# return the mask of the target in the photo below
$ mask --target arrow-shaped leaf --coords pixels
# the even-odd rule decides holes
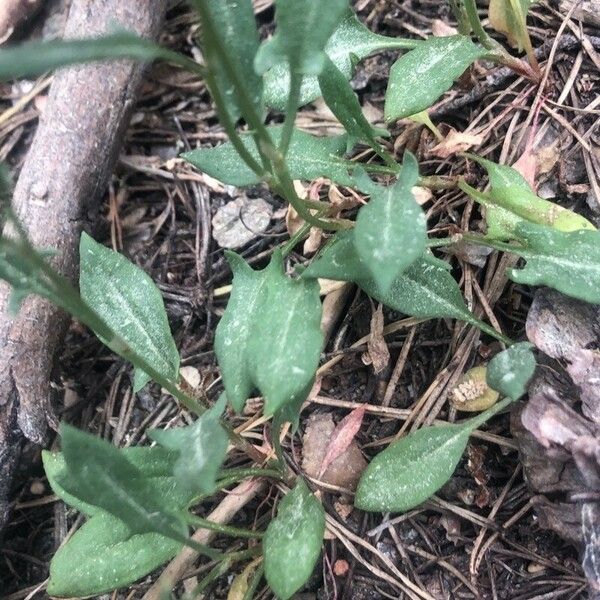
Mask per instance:
[[[409,117],[430,107],[476,59],[480,58],[485,54],[485,50],[471,41],[469,37],[461,35],[442,37],[430,37],[415,49],[400,57],[392,66],[385,101],[384,112],[386,121]]]
[[[318,364],[323,338],[320,328],[321,308],[318,282],[307,279],[293,280],[284,275],[281,253],[276,253],[267,269],[257,273],[253,271],[238,258],[233,259],[234,281],[231,299],[216,332],[215,350],[222,372],[226,392],[236,410],[240,410],[252,390],[257,388],[265,398],[265,414],[271,415],[287,404],[302,402],[301,395],[308,393]]]
[[[347,136],[327,137],[317,137],[296,129],[293,133],[286,157],[286,162],[292,179],[297,179],[311,181],[320,177],[326,177],[339,184],[352,186],[354,180],[349,174],[349,169],[356,167],[355,163],[343,158],[347,148]],[[258,184],[261,180],[241,159],[230,141],[213,148],[201,148],[182,154],[183,158],[200,170],[226,184],[242,187]],[[250,135],[242,136],[243,145],[258,162],[260,156]],[[280,126],[268,127],[275,144],[279,144],[282,130]]]
[[[396,278],[424,253],[427,239],[425,215],[412,194],[412,189],[418,178],[418,163],[412,154],[406,153],[400,175],[396,183],[373,194],[368,204],[359,210],[354,233],[354,243],[358,256],[367,267],[382,294],[387,294]]]
[[[292,72],[309,75],[318,75],[323,67],[323,50],[336,27],[348,9],[348,0],[299,0],[276,0],[276,15],[277,29],[275,35],[261,46],[255,62],[256,70],[262,74],[275,65],[287,61]]]
[[[320,328],[321,308],[318,283],[307,279],[293,280],[284,275],[281,255],[275,254],[272,260],[273,267],[269,269],[266,291],[260,313],[256,317],[256,321],[247,348],[247,358],[249,370],[257,387],[265,398],[264,414],[272,415],[284,405],[296,399],[298,392],[305,389],[312,380],[317,368],[324,337]]]
[[[348,12],[333,33],[325,47],[325,52],[343,75],[348,82],[351,78],[354,70],[354,62],[359,61],[373,53],[387,49],[401,49],[412,48],[420,43],[413,40],[404,40],[377,35],[364,26],[353,13]],[[265,101],[269,107],[284,111],[290,88],[290,72],[288,63],[279,63],[267,72],[264,79],[265,89]],[[301,88],[300,105],[305,105],[320,96],[320,90],[317,76],[304,76]]]
[[[122,255],[96,242],[87,234],[83,232],[80,243],[80,290],[82,298],[135,352],[167,379],[176,382],[179,376],[179,354],[171,333],[162,297],[159,290],[148,275]],[[136,367],[134,378],[134,391],[139,391],[151,378],[145,373]],[[110,346],[110,340],[103,340],[103,342]]]
[[[563,232],[544,226],[523,222],[517,226],[516,233],[524,247],[515,246],[509,249],[528,261],[522,269],[514,268],[509,271],[509,276],[514,282],[532,285],[547,285],[565,294],[591,303],[600,304],[600,231],[581,230],[570,232]]]

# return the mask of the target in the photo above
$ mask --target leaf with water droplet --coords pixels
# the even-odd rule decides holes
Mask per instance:
[[[299,480],[294,489],[288,493],[280,503],[277,516],[270,523],[265,534],[263,545],[266,578],[271,588],[281,600],[287,600],[304,585],[311,575],[320,554],[325,527],[325,514],[321,504],[310,491],[302,479]]]
[[[347,136],[317,137],[297,129],[292,134],[289,150],[286,155],[286,162],[291,178],[295,179],[311,181],[320,177],[326,177],[341,185],[352,185],[353,179],[349,172],[357,164],[344,158],[347,146]],[[184,159],[203,172],[226,184],[242,187],[259,184],[261,180],[246,164],[240,157],[230,141],[212,148],[201,148],[181,154]],[[260,158],[252,137],[244,134],[241,139],[247,151],[259,162]],[[281,125],[267,128],[275,144],[279,145],[282,130]]]
[[[431,496],[450,479],[464,451],[471,432],[505,407],[509,401],[502,401],[483,413],[461,424],[449,424],[422,428],[395,442],[373,459],[360,480],[355,499],[355,506],[363,510],[378,512],[404,512],[416,507]]]
[[[534,373],[536,366],[536,362],[532,350],[533,344],[525,342],[515,344],[493,357],[487,367],[486,379],[489,386],[504,396],[517,400],[526,393],[526,387]]]
[[[149,275],[122,255],[96,242],[84,232],[80,241],[80,290],[82,298],[105,322],[118,335],[140,356],[151,366],[166,379],[174,382],[178,381],[180,357],[171,333],[161,293]],[[137,393],[150,379],[150,375],[135,367],[133,390]],[[110,348],[110,340],[101,340],[107,344]]]
[[[359,61],[371,54],[386,49],[401,49],[414,46],[419,43],[412,40],[403,40],[395,38],[382,36],[374,33],[365,27],[352,12],[349,11],[335,29],[325,47],[325,52],[343,75],[348,82],[351,78],[354,71],[355,62]],[[282,62],[270,69],[264,76],[265,94],[265,101],[269,107],[284,111],[290,88],[290,72],[288,63]],[[303,79],[299,104],[301,106],[315,100],[320,94],[319,82],[316,76],[307,75]]]
[[[522,268],[509,269],[509,276],[514,282],[532,285],[547,285],[567,295],[595,304],[600,304],[600,231],[581,230],[572,232],[561,232],[546,226],[524,222],[518,225],[516,233],[523,245],[511,247],[512,251],[527,260],[526,265]]]
[[[381,188],[373,194],[368,204],[359,210],[353,239],[357,254],[370,273],[382,294],[387,294],[398,276],[420,257],[425,251],[427,238],[425,215],[412,194],[412,189],[418,178],[418,163],[412,154],[406,152],[402,169],[396,183],[386,188]]]
[[[215,352],[222,371],[226,393],[235,409],[239,411],[253,389],[258,389],[265,398],[265,414],[271,415],[286,404],[302,402],[298,395],[308,388],[316,372],[323,340],[320,328],[321,308],[318,282],[309,279],[293,280],[284,274],[281,253],[277,251],[268,267],[262,271],[255,272],[239,257],[231,252],[228,256],[234,272],[232,296],[215,334]]]
[[[386,92],[384,112],[386,121],[408,117],[429,108],[475,60],[483,56],[486,51],[471,41],[469,37],[461,35],[442,37],[430,37],[415,49],[400,57],[391,67],[388,87]]]

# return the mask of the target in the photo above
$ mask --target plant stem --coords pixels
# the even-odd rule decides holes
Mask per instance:
[[[290,89],[286,105],[284,123],[279,148],[280,154],[285,158],[287,154],[293,131],[300,97],[303,74],[291,69],[290,82]]]
[[[235,476],[239,482],[239,480],[251,477],[267,477],[280,480],[281,478],[281,474],[279,470],[266,468],[241,468],[239,469],[225,469],[219,473],[219,477],[223,479]]]
[[[464,8],[472,29],[482,45],[488,50],[497,51],[501,48],[503,52],[505,52],[501,45],[492,38],[488,34],[483,27],[479,15],[475,0],[464,0]]]
[[[500,341],[508,346],[513,345],[514,341],[508,337],[502,334],[497,331],[492,327],[483,321],[474,317],[470,322],[470,323],[478,328],[483,332]]]
[[[450,0],[450,5],[457,22],[459,33],[463,35],[469,35],[471,32],[471,24],[470,26],[468,15],[466,14],[464,6],[461,0]]]
[[[185,513],[184,518],[187,524],[201,528],[215,531],[223,535],[232,537],[253,539],[258,538],[262,538],[264,534],[263,532],[248,530],[218,523],[203,518],[189,513]]]
[[[48,299],[60,306],[69,313],[89,327],[107,346],[117,354],[145,372],[157,383],[169,392],[183,405],[191,411],[199,415],[203,414],[206,409],[193,398],[189,396],[179,389],[176,383],[166,378],[144,359],[131,349],[128,343],[120,336],[92,309],[84,302],[69,281],[54,269],[42,258],[29,241],[23,228],[10,209],[6,209],[6,215],[18,236],[18,241],[1,237],[1,241],[5,246],[13,249],[23,260],[27,264],[32,265],[47,277],[46,287],[51,293]],[[227,423],[220,420],[231,442],[239,448],[254,460],[258,459],[257,452],[252,445],[239,434],[234,431]]]
[[[462,234],[457,234],[447,238],[429,238],[427,242],[427,248],[434,248],[447,246],[455,244],[462,240]]]
[[[500,401],[490,408],[466,422],[470,425],[471,431],[473,431],[479,427],[512,403],[514,402],[512,399],[507,397]]]
[[[224,47],[222,41],[215,33],[214,23],[202,0],[196,0],[195,4],[200,14],[208,47],[217,54],[227,75],[235,87],[240,109],[245,120],[254,131],[259,152],[265,155],[265,160],[272,161],[273,172],[279,183],[277,187],[281,194],[294,208],[304,220],[320,228],[333,231],[348,228],[347,224],[342,221],[326,221],[315,218],[296,193],[284,157],[275,147],[268,131],[263,123],[262,119],[248,94],[243,80]]]

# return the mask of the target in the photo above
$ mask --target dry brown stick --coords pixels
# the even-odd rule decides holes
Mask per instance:
[[[76,280],[79,237],[84,223],[89,223],[111,175],[143,76],[144,66],[125,61],[89,65],[60,71],[54,78],[44,112],[15,189],[13,207],[37,248],[55,248],[54,266],[71,280]],[[51,374],[55,352],[68,325],[68,317],[43,300],[36,297],[28,297],[14,320],[6,313],[10,290],[3,282],[0,286],[0,532],[7,518],[10,485],[23,437],[41,445],[47,440],[48,423],[55,421],[50,402]],[[65,30],[65,37],[97,36],[112,30],[117,25],[149,38],[158,37],[166,6],[166,0],[73,0]]]
[[[184,576],[198,557],[198,552],[186,546],[167,566],[158,579],[146,593],[141,600],[160,600],[170,593],[170,592]],[[231,521],[234,516],[263,489],[266,484],[264,480],[255,479],[241,483],[229,493],[215,509],[206,517],[210,521],[221,524],[226,524]],[[201,544],[208,544],[215,537],[217,532],[205,529],[198,529],[191,538]]]

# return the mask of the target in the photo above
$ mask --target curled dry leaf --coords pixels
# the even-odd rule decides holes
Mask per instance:
[[[384,338],[383,331],[384,325],[383,306],[381,303],[373,313],[370,326],[370,334],[367,343],[367,352],[363,357],[364,364],[372,364],[374,371],[376,375],[382,372],[388,366],[390,359],[390,353]]]
[[[365,406],[363,405],[355,409],[340,421],[335,429],[327,446],[325,455],[322,462],[319,472],[319,478],[323,476],[330,464],[347,450],[360,429],[365,412]]]
[[[484,136],[479,134],[471,134],[450,129],[449,132],[444,139],[430,150],[431,154],[440,158],[446,158],[452,155],[469,150],[482,144],[484,140]]]
[[[303,454],[302,467],[308,476],[318,479],[322,464],[328,449],[328,445],[336,428],[331,413],[317,413],[310,416],[303,439]],[[367,464],[355,440],[352,440],[345,450],[333,460],[320,478],[320,480],[327,484],[347,489],[354,490]]]

